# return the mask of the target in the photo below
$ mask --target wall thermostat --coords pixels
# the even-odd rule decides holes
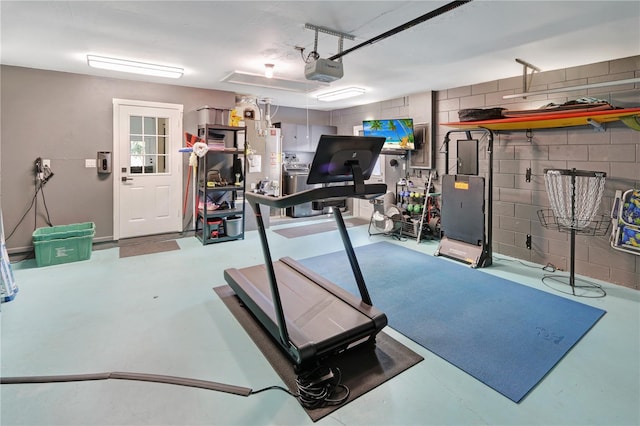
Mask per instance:
[[[97,156],[96,165],[98,173],[108,174],[111,173],[112,165],[111,156],[111,152],[105,151],[98,151]]]

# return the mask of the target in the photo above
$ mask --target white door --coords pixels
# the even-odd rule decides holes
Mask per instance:
[[[114,194],[114,240],[124,238],[181,231],[182,223],[181,205],[182,191],[182,160],[180,151],[181,145],[183,105],[114,99],[114,143],[113,164]]]

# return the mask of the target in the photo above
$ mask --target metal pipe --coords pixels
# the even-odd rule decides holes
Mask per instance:
[[[389,37],[435,17],[450,11],[460,6],[470,2],[472,0],[467,0],[463,1],[454,1],[401,25],[353,47],[328,58],[330,60],[335,60],[344,56],[347,54],[367,45],[373,44],[381,40]]]
[[[572,291],[573,295],[575,295],[575,250],[576,228],[575,209],[576,187],[576,170],[574,167],[571,174],[571,230],[570,253],[570,281],[569,281]]]
[[[501,98],[506,99],[510,99],[531,96],[546,94],[561,93],[580,90],[584,90],[593,88],[606,87],[618,85],[640,83],[640,78],[631,78],[622,80],[593,83],[583,85],[550,89],[538,91],[521,93],[509,95],[505,95]]]

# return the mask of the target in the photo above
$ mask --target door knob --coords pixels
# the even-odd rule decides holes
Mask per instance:
[[[123,182],[125,182],[129,180],[133,180],[133,178],[124,176],[121,178],[122,183]]]

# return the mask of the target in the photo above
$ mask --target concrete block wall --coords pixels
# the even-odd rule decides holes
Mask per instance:
[[[604,217],[609,215],[615,191],[640,187],[640,133],[618,122],[607,124],[604,132],[586,126],[528,131],[494,132],[494,156],[493,251],[543,265],[550,264],[565,271],[569,269],[570,234],[543,228],[536,212],[549,206],[544,180],[544,169],[551,168],[602,171],[607,173],[605,189],[599,212]],[[593,89],[505,100],[502,96],[522,92],[522,75],[512,78],[438,91],[435,97],[436,134],[435,141],[437,149],[448,131],[453,129],[441,124],[458,121],[458,110],[465,108],[480,108],[501,107],[514,110],[537,108],[551,102],[560,103],[586,96],[607,100],[617,107],[640,107],[640,84],[629,84]],[[640,289],[640,257],[610,248],[608,232],[601,236],[578,235],[576,239],[575,268],[576,274],[610,282],[631,288]],[[535,73],[529,91],[534,91],[640,77],[640,56],[572,68]],[[480,173],[488,176],[487,139],[480,139]],[[436,168],[440,175],[447,173],[444,153],[436,151]],[[526,235],[532,235],[532,250],[526,249]],[[450,160],[456,157],[454,142],[449,149]],[[532,175],[530,183],[526,179],[526,171],[530,167]],[[452,135],[452,141],[465,138],[464,134]],[[455,174],[455,164],[449,164],[449,171]],[[479,139],[482,133],[474,133]]]

